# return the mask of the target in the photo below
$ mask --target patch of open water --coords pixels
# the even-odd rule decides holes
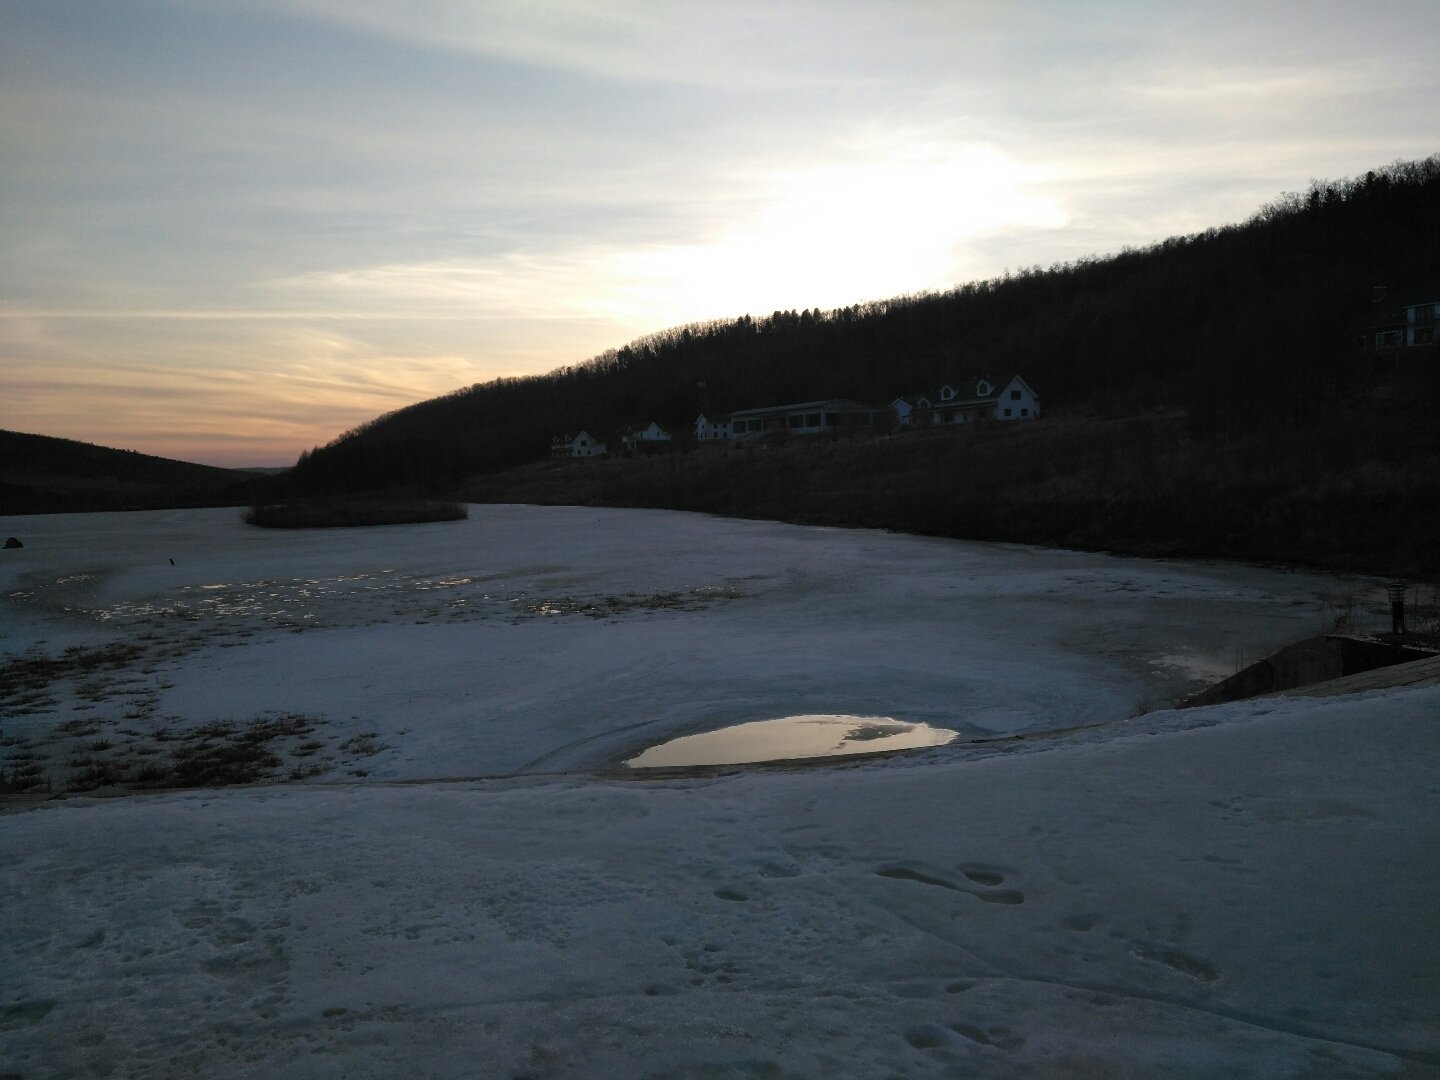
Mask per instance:
[[[944,745],[956,738],[957,732],[885,717],[869,717],[835,714],[810,714],[744,723],[717,730],[677,738],[650,748],[624,763],[631,768],[675,768],[813,759],[876,753]]]

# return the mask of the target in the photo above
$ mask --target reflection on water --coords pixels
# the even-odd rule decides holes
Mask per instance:
[[[1229,657],[1190,651],[1182,651],[1152,658],[1149,662],[1153,667],[1177,670],[1189,678],[1198,682],[1210,683],[1217,682],[1229,677],[1243,666],[1238,652]]]
[[[943,745],[956,738],[956,732],[918,723],[901,722],[890,718],[827,714],[794,716],[741,724],[714,731],[678,738],[651,748],[624,763],[633,768],[682,767],[753,763],[874,753]]]

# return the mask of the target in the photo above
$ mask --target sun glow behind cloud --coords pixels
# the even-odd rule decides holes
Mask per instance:
[[[749,195],[734,201],[748,209],[705,237],[684,242],[612,247],[581,245],[566,251],[507,253],[480,260],[385,264],[312,273],[273,282],[272,288],[299,294],[302,303],[332,305],[339,310],[409,312],[456,318],[598,319],[634,328],[636,334],[676,323],[767,312],[777,306],[831,308],[906,292],[946,287],[984,271],[967,260],[967,245],[1002,230],[1063,228],[1067,214],[1056,199],[1026,190],[1043,175],[986,146],[951,148],[928,146],[753,178]]]
[[[778,179],[775,194],[754,218],[706,243],[623,252],[609,260],[614,278],[631,284],[624,292],[608,294],[606,304],[635,318],[658,308],[687,312],[695,319],[772,308],[781,297],[788,307],[838,308],[857,301],[944,287],[984,271],[967,260],[966,245],[991,233],[1012,228],[1055,228],[1064,224],[1065,211],[1053,200],[1026,191],[1024,183],[1035,175],[991,147],[967,147],[954,150],[928,148],[843,164],[801,169]]]

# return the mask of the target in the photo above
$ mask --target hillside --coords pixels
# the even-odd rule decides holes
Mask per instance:
[[[1368,573],[1433,582],[1440,557],[1440,462],[1427,416],[1418,407],[1384,423],[1356,408],[1343,438],[1335,438],[1326,421],[1233,437],[1196,438],[1185,415],[1173,412],[1111,418],[1065,413],[1034,424],[1000,425],[964,432],[909,433],[854,441],[801,440],[762,450],[707,446],[685,454],[587,462],[540,462],[475,478],[461,489],[468,501],[672,508],[813,524],[884,528],[913,533],[1172,557],[1216,557]]]
[[[183,462],[66,439],[0,430],[0,514],[9,515],[71,511],[123,510],[239,503],[249,500],[256,477],[249,473]]]
[[[544,459],[552,434],[584,427],[603,441],[628,423],[656,421],[684,435],[697,413],[844,395],[877,403],[971,374],[1021,372],[1046,403],[1042,429],[1064,415],[1115,421],[1167,414],[1172,421],[1153,430],[1138,422],[1110,454],[1134,470],[1133,486],[1111,497],[1106,484],[1127,471],[1095,468],[1082,478],[1065,436],[1027,435],[1032,451],[987,459],[976,492],[990,486],[1018,504],[1063,491],[1085,524],[1054,528],[1033,517],[1039,507],[986,517],[962,511],[968,502],[921,452],[883,466],[895,470],[879,500],[893,505],[900,489],[914,497],[883,515],[893,527],[1004,539],[1050,538],[1092,546],[1230,552],[1283,561],[1357,506],[1388,497],[1411,509],[1396,528],[1420,531],[1436,512],[1434,407],[1440,400],[1435,358],[1382,371],[1355,354],[1354,333],[1384,313],[1372,302],[1376,285],[1404,288],[1432,281],[1440,264],[1440,155],[1285,195],[1244,222],[1114,255],[964,285],[944,293],[903,297],[825,312],[780,312],[667,330],[581,364],[539,376],[474,386],[388,414],[302,457],[288,482],[296,492],[318,494],[385,488],[503,490],[509,498],[540,497],[516,476],[490,485],[478,478]],[[1266,517],[1295,483],[1330,482],[1315,472],[1319,461],[1349,479],[1343,489],[1298,505],[1251,543],[1211,543],[1165,509],[1184,492],[1203,521],[1243,518],[1242,532],[1254,528],[1253,498],[1266,498]],[[762,479],[706,494],[708,472],[689,475],[683,496],[652,493],[637,501],[768,514]],[[813,491],[802,499],[818,518],[869,523],[849,509],[867,500],[839,497],[820,506]],[[1322,560],[1373,564],[1366,551],[1407,542],[1374,538],[1362,546],[1347,540]],[[597,486],[578,501],[632,498]],[[952,472],[964,478],[966,447],[956,447]],[[843,467],[854,476],[873,473],[857,460]],[[1373,563],[1377,568],[1414,563],[1398,556]]]

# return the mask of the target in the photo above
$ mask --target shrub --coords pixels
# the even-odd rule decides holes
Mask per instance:
[[[243,519],[248,524],[269,528],[339,528],[462,520],[468,517],[467,509],[460,503],[443,501],[396,499],[318,499],[304,501],[252,506]]]

